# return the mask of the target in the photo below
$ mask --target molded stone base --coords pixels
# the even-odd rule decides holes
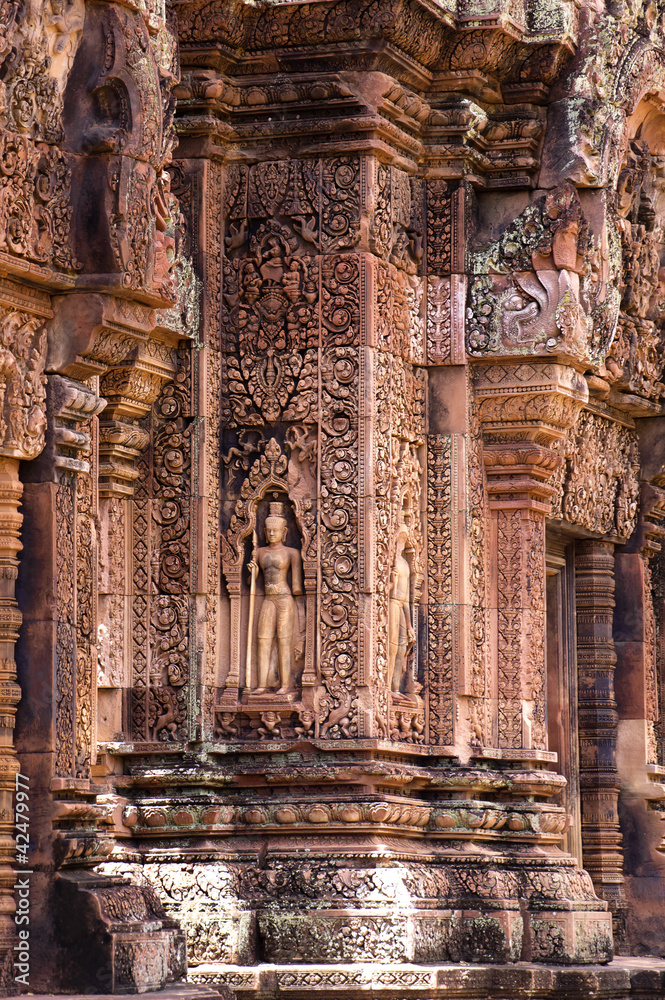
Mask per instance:
[[[258,913],[258,926],[265,958],[277,962],[374,962],[378,959],[423,962],[451,961],[504,963],[517,961],[522,954],[523,920],[518,910],[497,910],[489,912],[457,909],[404,913],[397,910],[392,915],[361,909],[352,911],[336,910],[296,913],[271,911]]]
[[[614,1000],[661,1000],[665,995],[665,962],[656,959],[622,958],[603,966],[549,966],[521,963],[508,966],[486,965],[440,965],[425,967],[406,964],[390,965],[261,965],[253,967],[203,965],[190,969],[188,981],[215,988],[229,1000],[345,1000],[356,1000],[361,997],[382,998],[398,997],[402,1000],[493,1000],[497,997],[548,1000],[593,1000],[603,998]]]
[[[107,863],[103,871],[154,887],[161,894],[167,914],[186,932],[190,965],[251,966],[263,960],[277,964],[398,963],[428,963],[463,962],[500,965],[524,961],[552,964],[604,964],[613,958],[611,919],[606,903],[597,899],[587,874],[575,868],[573,859],[562,854],[550,857],[527,849],[507,857],[484,846],[420,851],[417,842],[383,844],[383,854],[373,842],[356,842],[355,851],[339,840],[288,853],[285,843],[254,855],[252,842],[245,840],[246,857],[148,862],[144,865]]]
[[[603,955],[612,954],[613,947],[612,936],[612,913],[563,911],[529,913],[529,922],[530,940],[527,946],[532,960],[552,964],[582,964],[602,960]]]

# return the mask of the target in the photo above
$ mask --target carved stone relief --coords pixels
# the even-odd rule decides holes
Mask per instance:
[[[634,431],[622,424],[585,410],[559,447],[566,460],[561,473],[561,486],[552,514],[596,532],[613,535],[625,540],[632,534],[637,522],[637,508],[639,495],[637,438]]]
[[[476,270],[482,272],[471,285],[467,321],[467,348],[472,357],[480,357],[495,354],[551,354],[566,355],[583,361],[603,359],[616,324],[619,295],[608,283],[610,276],[606,250],[606,233],[604,229],[597,235],[591,233],[575,190],[571,185],[562,185],[528,207],[488,250],[478,255]],[[606,315],[605,328],[598,320],[596,312],[602,307]]]
[[[597,887],[619,913],[622,875],[611,687],[611,546],[639,544],[638,498],[645,458],[643,417],[658,420],[662,382],[662,24],[644,2],[617,13],[559,2],[372,3],[228,5],[206,0],[9,0],[0,11],[0,430],[5,496],[8,649],[19,626],[11,595],[17,548],[18,467],[53,500],[55,583],[53,813],[38,830],[52,855],[39,872],[92,864],[113,849],[112,886],[71,890],[80,872],[56,876],[57,892],[94,896],[100,938],[114,919],[132,924],[113,945],[111,984],[152,990],[182,971],[182,940],[168,919],[183,920],[197,978],[254,996],[279,992],[459,992],[463,970],[413,969],[416,963],[521,963],[512,980],[487,972],[498,990],[556,993],[564,973],[537,980],[531,962],[601,964],[611,956],[611,915],[560,842],[570,819],[551,799],[563,789],[548,739],[545,525],[586,540],[576,543],[585,857]],[[646,716],[651,767],[658,720],[655,615],[644,619]],[[3,712],[13,717],[18,692],[11,659],[1,662]],[[0,832],[10,846],[11,781],[1,780]],[[9,914],[10,854],[1,848],[0,911]],[[595,969],[593,989],[610,994],[615,972]],[[0,769],[12,776],[13,755],[2,748]],[[145,878],[157,885],[169,912],[164,914]]]
[[[217,715],[218,734],[249,726],[257,738],[279,737],[291,727],[313,722],[314,649],[313,644],[316,597],[316,505],[312,495],[303,495],[289,480],[289,461],[274,437],[264,444],[260,457],[253,462],[243,483],[222,549],[222,565],[230,600],[232,646],[229,670]],[[293,445],[288,452],[298,454]]]

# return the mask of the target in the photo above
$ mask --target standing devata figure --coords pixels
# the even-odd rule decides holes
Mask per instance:
[[[399,692],[401,684],[407,672],[409,654],[415,643],[415,635],[412,622],[411,601],[411,571],[409,563],[404,555],[407,539],[404,534],[399,534],[396,544],[396,553],[391,578],[389,604],[389,636],[388,676],[393,692]]]
[[[287,547],[284,543],[289,526],[282,513],[282,503],[269,503],[270,512],[265,522],[265,534],[267,545],[254,550],[249,564],[251,591],[254,592],[259,568],[263,574],[265,596],[262,603],[258,623],[258,683],[253,694],[265,694],[270,686],[270,670],[273,645],[276,636],[279,673],[279,688],[276,694],[286,694],[295,688],[294,653],[294,641],[296,626],[296,603],[294,598],[303,594],[301,557],[297,549]],[[291,573],[291,587],[288,582],[289,569]],[[251,642],[251,623],[248,641]]]

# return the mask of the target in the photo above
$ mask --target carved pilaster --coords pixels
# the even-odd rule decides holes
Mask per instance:
[[[23,488],[18,476],[19,459],[0,455],[0,983],[4,982],[1,967],[14,942],[14,897],[13,886],[15,881],[14,808],[15,782],[19,769],[13,741],[16,707],[21,697],[21,690],[18,685],[14,649],[21,623],[21,617],[15,597],[15,585],[18,563],[18,554],[21,548],[19,536],[22,519],[19,508]],[[7,983],[10,977],[7,969]]]
[[[580,781],[582,800],[582,834],[584,866],[591,876],[597,892],[611,904],[614,910],[620,909],[623,883],[621,841],[618,812],[619,779],[616,764],[617,710],[614,688],[614,672],[616,656],[612,634],[615,584],[614,573],[614,543],[603,540],[592,539],[576,542],[575,561],[576,585],[579,728],[580,750]]]
[[[14,806],[15,776],[19,771],[14,748],[14,722],[21,691],[18,685],[14,649],[22,619],[15,596],[22,516],[19,507],[22,491],[18,473],[20,459],[33,459],[44,447],[45,411],[45,382],[44,373],[46,338],[43,321],[50,315],[47,296],[2,279],[0,285],[0,526],[0,985],[3,981],[2,968],[15,933],[14,915]]]
[[[577,415],[587,395],[584,380],[573,370],[554,363],[524,365],[504,363],[475,370],[474,379],[478,411],[483,431],[483,455],[491,520],[489,564],[492,568],[493,659],[494,665],[492,687],[496,693],[498,708],[497,727],[498,743],[500,747],[547,749],[546,731],[545,622],[545,519],[556,491],[552,481],[562,459],[551,446],[560,440]]]

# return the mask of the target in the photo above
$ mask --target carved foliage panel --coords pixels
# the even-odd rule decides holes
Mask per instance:
[[[545,749],[544,622],[544,524],[541,515],[511,508],[497,511],[498,692],[499,745],[509,747],[528,745]]]
[[[70,224],[73,210],[70,203],[71,185],[71,170],[63,153],[55,146],[36,146],[24,135],[3,132],[0,128],[0,253],[33,261],[44,267],[54,267],[72,271],[79,267],[69,243]]]
[[[35,458],[44,447],[44,434],[46,425],[45,400],[46,395],[44,369],[46,358],[46,332],[43,319],[28,312],[0,304],[0,443],[5,453],[25,459]],[[8,285],[4,292],[10,294]]]
[[[131,687],[129,729],[131,738],[140,741],[148,739],[148,701],[150,693],[149,664],[149,620],[151,577],[150,520],[150,455],[149,451],[136,462],[139,474],[136,484],[134,497],[130,504],[131,514],[131,591],[132,597],[131,628]]]
[[[178,368],[175,381],[164,388],[147,419],[152,441],[138,463],[139,474],[131,507],[132,581],[132,663],[130,729],[133,740],[181,741],[186,738],[189,700],[190,663],[191,571],[191,432],[190,375],[191,353],[188,346],[178,351]]]
[[[203,713],[204,726],[212,720],[213,693],[219,656],[220,637],[218,631],[219,598],[221,585],[219,512],[221,463],[220,459],[222,376],[221,350],[222,346],[222,238],[223,182],[221,165],[210,162],[205,187],[206,248],[204,293],[205,297],[203,335],[208,349],[205,353],[205,370],[201,364],[200,378],[206,386],[206,411],[208,430],[205,440],[205,450],[202,469],[197,464],[192,470],[193,495],[204,493],[207,499],[201,510],[206,521],[206,538],[205,557],[207,562],[205,575],[206,595],[204,640],[206,653],[204,697],[206,701]],[[188,217],[193,251],[198,254],[196,234],[199,182],[196,175],[192,175],[192,210]],[[198,272],[203,272],[203,263],[195,256]],[[192,399],[197,399],[194,380]],[[192,375],[196,380],[197,371],[195,367]],[[200,445],[197,437],[194,448]]]
[[[77,661],[75,628],[76,624],[75,561],[76,503],[76,476],[69,472],[62,472],[57,490],[56,539],[57,567],[57,597],[58,616],[56,628],[56,746],[55,769],[59,776],[74,776],[76,763],[76,683]]]
[[[554,501],[552,514],[592,531],[617,536],[624,540],[631,536],[637,522],[638,480],[639,461],[636,432],[622,424],[585,410],[560,446],[565,456],[565,468],[561,474],[560,492]]]
[[[499,737],[503,746],[522,746],[522,717],[520,692],[521,648],[521,511],[498,511],[497,522],[498,607],[498,684],[501,697],[499,704]]]
[[[452,332],[451,328],[452,318],[451,287],[450,277],[429,277],[427,281],[427,315],[426,319],[427,359],[430,364],[441,364],[450,363],[452,350]]]
[[[654,590],[652,560],[644,559],[644,588],[643,592],[644,624],[645,689],[646,697],[647,733],[647,764],[658,764],[657,725],[659,721],[658,670],[658,660],[656,640],[656,617],[654,605]]]
[[[82,430],[91,437],[91,473],[78,475],[77,484],[75,527],[76,551],[75,555],[76,593],[76,777],[89,777],[95,753],[94,740],[95,688],[97,680],[97,501],[97,486],[98,464],[97,460],[98,420],[94,417],[82,425]]]
[[[360,343],[362,318],[361,308],[362,258],[350,252],[360,239],[361,197],[361,174],[367,167],[358,155],[331,159],[267,161],[248,168],[240,165],[227,168],[225,180],[225,244],[221,314],[225,422],[245,428],[283,420],[316,421],[317,350],[322,343],[338,346]]]
[[[403,170],[373,160],[372,167],[375,172],[373,191],[373,209],[371,213],[369,236],[370,249],[377,257],[413,274],[418,272],[422,263],[424,242],[423,221],[424,212],[423,197],[424,183],[418,178],[410,178]]]
[[[474,740],[481,744],[492,745],[494,725],[490,708],[490,699],[492,690],[489,658],[487,654],[489,634],[488,618],[489,612],[487,568],[488,535],[487,530],[488,512],[483,459],[482,435],[478,405],[468,391],[469,405],[468,461],[466,482],[468,499],[469,565],[470,666],[468,684],[470,721]]]
[[[62,138],[62,98],[66,81],[81,35],[84,17],[84,0],[75,0],[62,11],[51,0],[33,6],[28,17],[16,4],[6,4],[7,12],[0,27],[3,43],[0,49],[0,254],[8,262],[22,258],[45,268],[45,274],[52,267],[70,271],[77,266],[69,244],[69,233],[72,210],[70,203],[71,172],[65,157],[57,147]]]
[[[665,703],[665,560],[661,551],[653,556],[650,562],[651,603],[653,611],[653,659],[655,675],[655,700],[658,707],[658,712],[654,729],[656,758],[656,763],[663,765],[665,758],[665,721],[662,707]]]
[[[451,435],[428,435],[427,446],[427,558],[428,614],[427,676],[429,741],[435,744],[451,745],[453,741],[453,581],[452,518],[452,442]]]
[[[191,561],[191,452],[192,446],[191,399],[191,351],[187,343],[178,352],[178,365],[174,382],[164,387],[152,410],[152,430],[151,569],[152,573],[149,630],[150,666],[150,691],[148,699],[148,730],[151,738],[164,741],[181,740],[186,737],[189,705],[191,573],[196,570]]]
[[[363,459],[359,452],[359,419],[360,361],[357,351],[344,347],[333,347],[324,352],[321,362],[322,377],[320,466],[321,470],[320,545],[321,582],[320,605],[320,674],[322,689],[318,705],[322,737],[343,738],[358,735],[356,687],[358,682],[359,547],[358,468]]]
[[[451,273],[453,261],[453,232],[455,221],[455,209],[452,191],[444,180],[428,180],[426,187],[426,229],[427,269],[428,275],[441,275]]]
[[[375,316],[376,330],[376,345],[380,350],[387,351],[413,364],[422,364],[424,360],[425,321],[423,316],[424,308],[424,280],[415,274],[405,272],[386,262],[375,260],[376,312]]]

